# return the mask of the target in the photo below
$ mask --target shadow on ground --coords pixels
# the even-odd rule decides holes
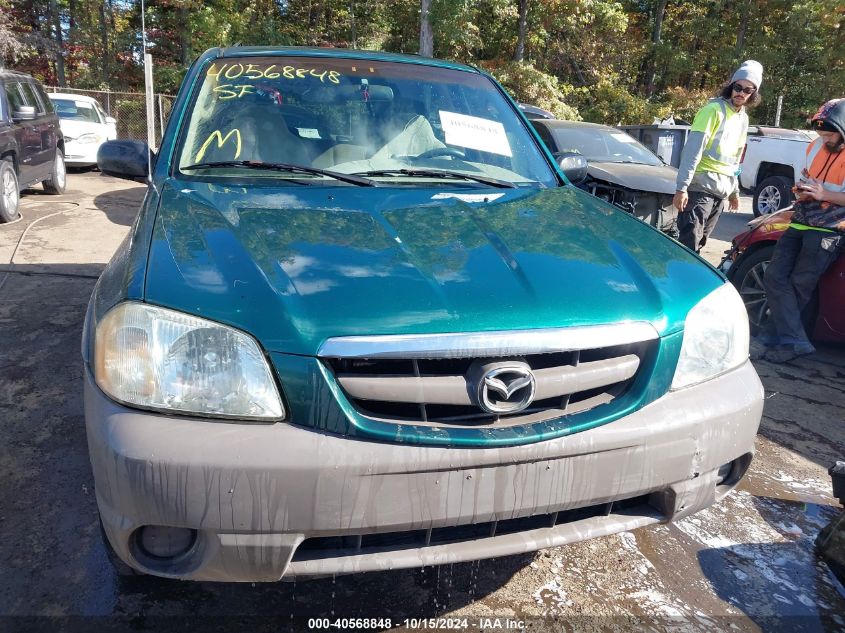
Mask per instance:
[[[711,234],[711,238],[715,240],[721,240],[729,242],[738,234],[747,230],[747,223],[755,217],[752,212],[724,212],[720,216],[716,226]]]
[[[285,631],[308,630],[307,621],[313,618],[380,618],[398,624],[406,619],[436,617],[461,608],[489,595],[506,584],[512,576],[531,562],[533,555],[528,554],[484,561],[408,570],[389,571],[315,580],[252,585],[248,584],[192,583],[150,578],[121,579],[115,584],[112,600],[102,606],[114,616],[130,615],[149,618],[140,628],[154,630],[159,620],[196,613],[209,618],[220,618],[222,623],[259,617],[252,630]]]
[[[754,504],[763,518],[782,538],[781,542],[744,543],[700,550],[698,558],[702,571],[718,596],[746,614],[764,631],[845,631],[845,592],[828,568],[815,554],[813,542],[820,529],[838,512],[838,508],[766,497],[754,498]]]
[[[765,388],[766,398],[759,434],[771,441],[792,451],[821,466],[826,470],[838,460],[845,459],[845,426],[842,422],[842,410],[845,405],[845,346],[829,344],[817,344],[817,353],[780,364],[758,361],[753,362]]]
[[[139,212],[142,201],[146,192],[146,187],[135,187],[133,188],[125,189],[104,193],[94,198],[94,205],[103,212],[110,221],[118,225],[130,226]]]

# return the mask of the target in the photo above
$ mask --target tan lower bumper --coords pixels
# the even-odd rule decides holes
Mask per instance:
[[[525,552],[677,518],[707,507],[731,487],[715,485],[718,468],[751,452],[762,412],[762,387],[750,363],[703,384],[669,394],[630,416],[576,435],[518,447],[475,449],[412,446],[362,441],[322,433],[289,424],[258,425],[234,424],[166,416],[121,407],[104,396],[87,376],[85,390],[87,431],[99,507],[107,534],[117,554],[135,568],[160,575],[201,580],[256,581],[446,563]],[[197,529],[197,545],[174,565],[145,565],[133,554],[132,533],[145,524]],[[491,525],[489,534],[447,542],[426,541],[426,535],[439,532],[448,541],[450,526]],[[305,538],[347,537],[343,543],[358,542],[358,548],[297,550]],[[421,535],[422,545],[399,537],[400,544],[366,546],[368,534]],[[519,518],[535,516],[547,525],[502,534],[502,527]],[[569,520],[568,510],[590,507],[597,511],[590,516]],[[635,498],[641,503],[619,510],[605,503]]]

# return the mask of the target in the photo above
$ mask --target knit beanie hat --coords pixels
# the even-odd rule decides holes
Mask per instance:
[[[754,84],[754,85],[758,90],[760,89],[763,77],[763,68],[761,64],[754,60],[745,60],[742,64],[736,71],[731,78],[731,82],[735,82],[739,80],[746,80]]]
[[[843,123],[845,120],[845,98],[839,98],[830,100],[823,104],[811,119],[811,126],[818,131],[826,131],[837,132],[845,138],[845,129],[843,129]]]

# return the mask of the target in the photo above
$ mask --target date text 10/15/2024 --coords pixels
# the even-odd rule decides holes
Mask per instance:
[[[513,618],[482,617],[477,619],[459,618],[405,618],[395,623],[389,618],[309,618],[308,623],[308,630],[332,630],[389,629],[396,625],[402,625],[405,629],[424,630],[474,630],[479,631],[508,630],[521,631],[525,630],[525,622],[519,619]]]

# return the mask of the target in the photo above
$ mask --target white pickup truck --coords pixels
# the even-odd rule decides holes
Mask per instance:
[[[754,197],[752,210],[755,216],[766,215],[789,205],[794,199],[791,189],[805,165],[806,146],[816,138],[816,133],[811,131],[759,126],[751,126],[749,130],[746,146],[741,161],[740,186],[744,191],[753,192]]]

